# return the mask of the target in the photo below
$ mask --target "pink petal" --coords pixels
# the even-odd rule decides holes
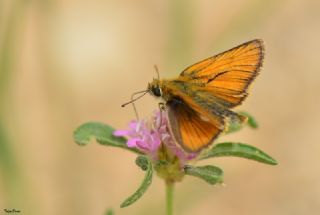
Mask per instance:
[[[125,136],[129,135],[129,131],[125,130],[115,130],[113,133],[114,136]]]
[[[150,151],[149,147],[147,143],[143,141],[137,141],[137,147],[141,150],[148,152],[150,152]]]
[[[135,130],[135,129],[137,126],[138,122],[133,120],[133,122],[132,120],[129,124],[129,128]]]
[[[137,147],[137,142],[141,140],[138,138],[131,138],[133,139],[129,139],[127,142],[127,146],[133,148],[133,147]]]

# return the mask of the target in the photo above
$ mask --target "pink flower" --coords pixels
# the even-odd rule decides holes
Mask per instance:
[[[187,153],[175,142],[173,137],[170,131],[167,116],[167,114],[164,110],[161,114],[158,110],[149,120],[130,121],[128,130],[116,130],[114,133],[115,136],[124,136],[128,138],[127,145],[129,147],[134,147],[138,149],[145,154],[149,155],[154,161],[159,160],[159,152],[164,149],[160,146],[162,145],[168,150],[170,154],[178,158],[180,165],[184,165],[188,161],[196,157],[197,154],[193,153]]]

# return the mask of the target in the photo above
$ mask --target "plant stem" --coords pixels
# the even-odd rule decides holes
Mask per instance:
[[[174,186],[174,182],[170,181],[166,181],[166,209],[167,215],[173,215],[173,196]]]

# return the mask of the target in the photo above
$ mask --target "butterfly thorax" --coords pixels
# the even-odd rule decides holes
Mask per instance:
[[[165,101],[167,102],[171,100],[177,93],[177,92],[184,91],[185,92],[188,87],[187,88],[188,83],[182,79],[165,79],[161,80],[157,79],[155,79],[150,83],[148,85],[148,89],[151,95],[155,96],[156,97],[161,98]]]

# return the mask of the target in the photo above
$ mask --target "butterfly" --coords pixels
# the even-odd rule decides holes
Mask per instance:
[[[163,99],[168,116],[171,132],[176,142],[180,144],[183,149],[188,152],[198,152],[207,147],[224,131],[226,130],[229,122],[242,123],[246,121],[246,117],[231,110],[242,103],[248,95],[248,88],[258,74],[263,62],[264,52],[264,48],[263,41],[257,39],[242,44],[229,50],[208,58],[188,67],[175,79],[154,79],[148,86],[147,90],[142,92],[148,92],[154,96]]]

